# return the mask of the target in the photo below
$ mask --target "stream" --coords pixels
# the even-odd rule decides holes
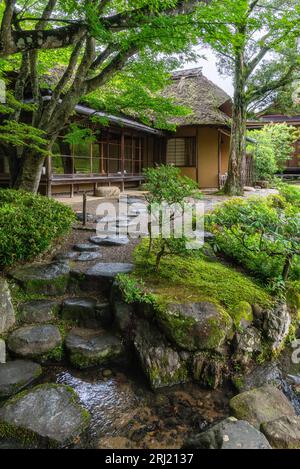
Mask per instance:
[[[82,403],[90,412],[92,417],[87,434],[74,445],[78,448],[120,449],[144,448],[149,449],[172,449],[180,448],[187,437],[203,430],[211,423],[222,419],[229,414],[228,403],[233,394],[231,390],[206,390],[192,383],[152,392],[142,376],[129,370],[120,369],[99,370],[99,368],[80,371],[61,366],[47,368],[43,381],[56,383],[71,386],[77,393]]]

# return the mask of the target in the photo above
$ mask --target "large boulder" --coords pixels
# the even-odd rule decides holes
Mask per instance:
[[[5,398],[17,393],[24,388],[30,384],[39,377],[42,373],[42,369],[40,365],[30,361],[20,360],[10,361],[5,364],[0,365],[0,398]]]
[[[51,325],[40,325],[38,326],[25,326],[18,329],[11,333],[8,339],[7,343],[9,350],[18,356],[29,358],[34,358],[42,360],[49,358],[57,358],[61,354],[62,338],[58,327]]]
[[[63,262],[55,262],[48,264],[32,264],[16,268],[11,272],[11,276],[18,282],[27,293],[32,294],[38,294],[56,296],[64,295],[68,285],[70,268],[68,264]]]
[[[234,416],[239,419],[247,421],[254,426],[259,429],[262,423],[269,422],[283,416],[288,416],[295,417],[295,412],[291,404],[282,392],[274,386],[268,384],[264,386],[241,393],[231,399],[229,404]]]
[[[8,284],[6,280],[0,277],[0,334],[5,332],[9,330],[15,323],[15,314],[10,292]]]
[[[21,322],[29,324],[42,323],[48,323],[55,320],[57,314],[59,309],[59,302],[55,301],[40,299],[42,300],[35,300],[24,303],[20,305],[19,310],[19,316],[18,318]]]
[[[261,426],[261,430],[265,435],[272,447],[278,449],[300,449],[300,416],[289,417],[291,416],[284,416],[270,422],[263,423]]]
[[[27,393],[23,393],[14,397],[5,404],[0,410],[0,438],[5,436],[7,432],[16,439],[22,441],[26,439],[33,442],[37,441],[44,446],[54,447],[55,446],[62,447],[73,443],[82,433],[87,428],[90,418],[89,414],[80,404],[77,394],[70,388],[63,385],[46,384],[36,387]],[[2,430],[5,435],[1,435]]]
[[[187,359],[182,356],[167,343],[164,337],[154,325],[150,324],[146,321],[139,321],[135,335],[134,344],[141,366],[153,389],[177,384],[186,382],[188,378]]]
[[[229,315],[220,307],[214,304],[207,302],[201,302],[197,303],[190,303],[182,304],[172,303],[159,309],[157,313],[157,319],[159,324],[171,341],[181,348],[188,351],[205,350],[217,350],[224,343],[232,328],[232,321]]]
[[[213,426],[209,429],[187,440],[184,445],[184,449],[262,449],[271,449],[271,447],[264,435],[246,421],[238,420],[233,417],[229,417]]]
[[[99,365],[106,365],[107,363],[119,361],[124,358],[124,351],[122,343],[117,337],[101,329],[95,330],[88,329],[74,328],[69,333],[66,338],[66,346],[72,366],[73,365],[78,368],[87,368]]]
[[[288,308],[286,303],[281,303],[272,310],[266,311],[263,327],[265,333],[267,337],[271,343],[271,347],[273,351],[277,351],[281,349],[289,333],[291,322],[291,317],[289,313]]]

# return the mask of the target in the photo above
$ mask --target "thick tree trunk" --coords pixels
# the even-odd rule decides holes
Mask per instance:
[[[38,154],[30,153],[25,153],[22,158],[22,164],[18,176],[15,181],[14,188],[23,190],[37,194],[39,186],[42,173],[43,164],[44,164],[45,157]]]
[[[243,194],[243,189],[244,177],[243,173],[244,165],[244,161],[246,157],[246,107],[244,93],[245,86],[243,76],[243,54],[240,53],[235,62],[235,89],[233,107],[230,154],[229,160],[228,175],[224,190],[226,194],[235,196]]]

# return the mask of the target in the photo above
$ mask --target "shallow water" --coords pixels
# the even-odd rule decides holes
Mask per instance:
[[[91,413],[91,422],[86,436],[76,443],[76,447],[105,448],[140,448],[161,449],[180,448],[186,438],[190,435],[203,430],[207,425],[228,415],[228,400],[232,395],[223,390],[210,391],[205,390],[194,384],[188,384],[165,389],[159,392],[152,392],[140,376],[128,371],[111,370],[112,376],[108,378],[104,377],[100,368],[86,371],[71,370],[63,367],[51,367],[47,371],[43,380],[71,386],[77,393],[82,403]]]

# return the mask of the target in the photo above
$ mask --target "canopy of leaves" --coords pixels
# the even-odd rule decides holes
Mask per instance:
[[[214,0],[199,15],[200,34],[204,44],[208,44],[219,55],[219,67],[222,72],[234,76],[237,57],[242,56],[242,63],[245,99],[249,109],[254,110],[265,105],[265,100],[275,99],[278,91],[289,83],[296,81],[299,77],[300,64],[298,40],[300,31],[300,3],[296,0],[225,0],[221,2]]]

